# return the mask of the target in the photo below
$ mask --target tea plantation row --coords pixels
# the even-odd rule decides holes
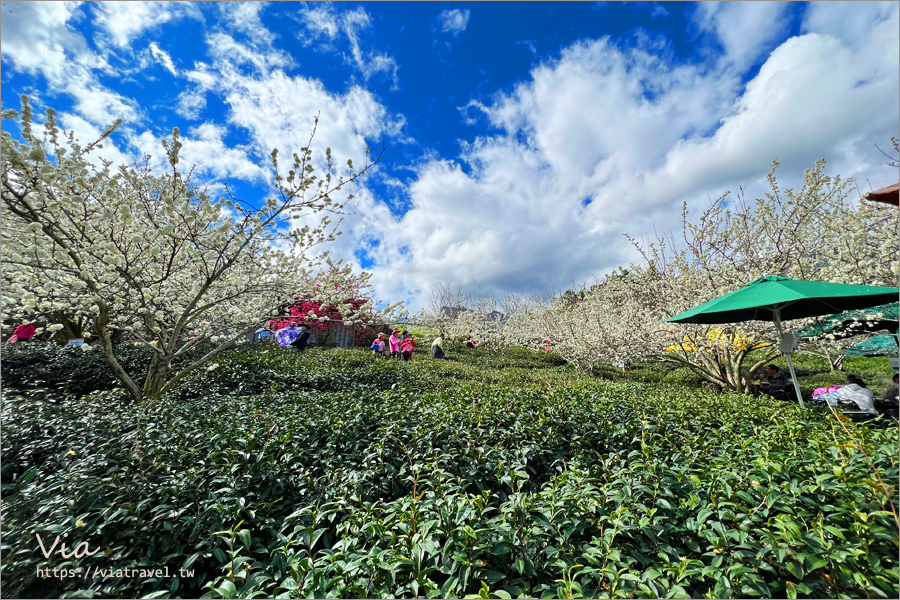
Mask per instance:
[[[50,597],[626,597],[898,597],[897,431],[840,423],[834,416],[784,403],[703,391],[668,374],[666,382],[592,379],[578,375],[552,357],[515,349],[500,358],[479,350],[458,353],[459,361],[379,362],[363,351],[313,351],[304,356],[276,350],[240,350],[222,359],[214,370],[197,372],[175,395],[152,405],[136,406],[107,382],[92,356],[75,351],[46,351],[56,363],[98,374],[80,389],[31,348],[5,353],[2,458],[2,573],[5,596]],[[95,555],[67,559],[55,551],[46,559],[35,535],[48,547],[61,535],[69,550],[84,541]],[[110,569],[169,567],[169,577],[115,577]],[[45,568],[80,569],[76,578],[47,577]]]

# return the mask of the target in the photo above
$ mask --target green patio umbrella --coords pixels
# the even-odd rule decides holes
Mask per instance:
[[[900,347],[898,340],[897,334],[882,334],[869,339],[843,351],[843,355],[854,356],[881,356],[897,354]]]
[[[796,338],[791,334],[783,335],[782,321],[800,318],[827,315],[844,311],[871,307],[897,301],[900,289],[880,286],[865,286],[801,280],[779,277],[763,277],[734,292],[729,293],[668,319],[668,322],[711,324],[731,323],[756,320],[773,322],[782,338],[782,351],[786,356],[794,387],[801,406],[803,402],[791,357]]]
[[[812,338],[824,333],[831,333],[839,337],[844,337],[866,332],[875,333],[883,330],[896,331],[900,325],[900,303],[895,302],[891,303],[862,309],[846,311],[828,316],[818,324],[811,325],[795,332],[798,337],[805,338]]]

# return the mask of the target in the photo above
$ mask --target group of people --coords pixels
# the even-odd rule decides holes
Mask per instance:
[[[385,339],[385,333],[379,333],[370,348],[375,357],[381,356],[399,360],[409,361],[412,357],[414,350],[417,345],[414,335],[405,330],[402,331],[398,328],[394,328],[389,338]],[[440,334],[431,344],[433,359],[446,359],[443,347],[444,334]]]
[[[380,333],[373,342],[370,348],[373,352],[373,356],[381,356],[399,360],[409,361],[412,357],[414,350],[417,345],[414,335],[405,330],[402,331],[398,328],[394,328],[389,338],[385,341],[385,333]]]
[[[848,374],[844,385],[835,385],[814,390],[812,399],[827,402],[832,405],[844,404],[856,404],[860,411],[878,415],[875,405],[874,393],[868,389],[864,380],[856,374]],[[767,372],[759,374],[760,384],[756,388],[757,393],[766,394],[778,399],[796,401],[796,395],[789,379],[782,373],[777,365],[768,365]],[[898,374],[894,373],[892,381],[894,386],[885,393],[883,402],[897,404],[900,391],[898,384]]]
[[[411,359],[417,344],[415,336],[408,331],[394,328],[387,339],[385,333],[379,333],[370,347],[374,356],[390,357],[392,359],[407,361]],[[310,337],[309,325],[292,322],[289,327],[282,328],[275,332],[273,336],[276,342],[281,346],[286,348],[291,347],[303,353],[308,346]],[[432,342],[432,357],[436,359],[446,359],[443,349],[443,341],[445,336],[442,334]],[[267,330],[261,330],[256,332],[262,340],[272,334]]]
[[[855,403],[861,411],[873,414],[879,414],[875,406],[876,400],[873,392],[867,388],[865,381],[860,377],[854,374],[848,374],[844,385],[834,385],[829,387],[817,388],[813,393],[813,399],[826,402],[832,405],[837,405],[841,403]],[[880,400],[882,408],[897,408],[900,393],[900,387],[898,387],[898,374],[894,373],[891,387]]]

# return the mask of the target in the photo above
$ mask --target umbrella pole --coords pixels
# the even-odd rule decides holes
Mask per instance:
[[[792,361],[792,354],[790,353],[785,354],[789,370],[795,391],[801,408],[805,408],[802,397],[798,381]],[[775,306],[774,315],[774,321],[779,334],[779,344],[781,343],[781,339],[783,332],[779,309]]]
[[[792,361],[792,355],[787,353],[786,357],[788,364],[789,369],[792,379],[795,391],[797,395],[799,403],[801,408],[804,408],[804,404],[800,390],[799,385]]]

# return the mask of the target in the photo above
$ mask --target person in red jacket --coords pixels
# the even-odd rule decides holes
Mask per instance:
[[[411,359],[414,349],[416,345],[413,335],[408,333],[409,332],[404,331],[402,337],[401,346],[402,358],[404,361],[408,361]]]

